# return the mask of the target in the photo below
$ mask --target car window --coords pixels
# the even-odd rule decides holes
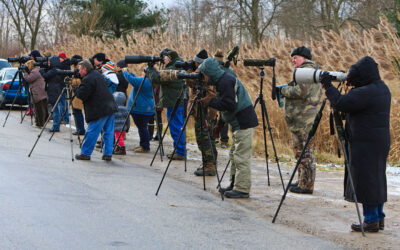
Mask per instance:
[[[11,67],[11,65],[6,61],[0,61],[0,69],[7,67]]]
[[[12,80],[14,76],[17,71],[17,69],[11,69],[6,71],[4,76],[2,80]],[[16,80],[19,80],[19,77],[17,77]]]

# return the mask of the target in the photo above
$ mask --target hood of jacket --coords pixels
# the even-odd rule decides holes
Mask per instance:
[[[377,81],[381,80],[378,68],[378,64],[374,61],[374,59],[368,56],[361,58],[357,63],[351,66],[347,77],[348,83],[350,85],[355,87],[359,87],[367,85]]]
[[[125,94],[121,92],[115,92],[113,95],[114,99],[118,106],[125,106],[126,98]]]
[[[117,85],[119,84],[118,76],[117,76],[115,72],[111,71],[107,71],[103,73],[103,76],[108,79],[113,83]]]
[[[51,56],[49,59],[50,63],[50,69],[55,68],[60,68],[60,61],[59,57],[55,56]]]
[[[216,84],[225,72],[220,68],[220,66],[219,62],[215,60],[216,59],[210,57],[203,61],[204,62],[200,64],[199,68],[200,72],[208,76],[209,78],[208,85],[216,85]]]

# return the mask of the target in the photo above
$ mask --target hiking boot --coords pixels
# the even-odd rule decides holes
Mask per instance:
[[[305,194],[312,194],[313,192],[313,190],[311,190],[301,189],[300,187],[296,186],[297,187],[292,187],[290,188],[290,192],[294,193]]]
[[[76,131],[71,134],[76,136],[79,135],[85,135],[85,133],[79,133]]]
[[[215,166],[213,162],[208,162],[204,163],[204,175],[207,176],[214,176],[216,175]],[[199,167],[194,173],[194,175],[199,176],[203,176],[203,167]]]
[[[76,160],[90,160],[91,157],[83,154],[76,154],[75,157]]]
[[[290,187],[297,187],[298,186],[298,182],[294,182],[296,183],[292,183],[291,182]]]
[[[224,188],[220,187],[219,190],[220,193],[224,194],[225,192],[233,190],[234,185],[235,175],[232,175],[232,180],[229,186]]]
[[[221,142],[220,148],[221,146],[222,149],[226,149],[228,147],[228,143],[226,142]]]
[[[111,161],[112,159],[112,155],[103,155],[102,158],[102,160],[107,161]]]
[[[134,148],[134,152],[137,153],[147,153],[151,151],[146,149],[142,146],[137,146],[139,147]]]
[[[185,157],[180,155],[174,154],[172,158],[172,160],[184,160],[185,158]],[[172,154],[167,154],[168,159],[171,159]]]
[[[384,226],[385,222],[384,224],[384,219],[381,219],[379,222],[379,228],[380,230],[384,230],[384,228],[385,224]]]
[[[59,132],[61,131],[58,129],[54,129],[52,127],[49,131],[52,133]]]
[[[379,230],[379,222],[368,223],[364,222],[363,221],[363,226],[364,232],[378,232]],[[360,224],[352,224],[351,227],[352,230],[356,232],[361,232],[361,228]]]
[[[232,191],[226,191],[224,194],[225,197],[230,198],[249,198],[249,193],[246,193],[235,190],[230,190]]]
[[[115,155],[126,155],[126,150],[125,146],[118,146],[117,144],[116,148],[113,153]]]

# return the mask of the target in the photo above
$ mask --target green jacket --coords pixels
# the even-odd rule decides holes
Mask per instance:
[[[154,84],[160,84],[160,88],[159,101],[156,105],[160,108],[169,108],[174,106],[176,102],[179,97],[181,92],[185,85],[184,81],[180,79],[170,81],[160,82],[160,75],[155,71],[149,71],[148,76],[149,80]],[[169,63],[164,69],[167,70],[179,70],[175,66],[175,61],[183,61],[179,58]],[[180,99],[179,105],[183,105],[183,98]]]
[[[230,124],[232,131],[251,128],[258,125],[258,120],[248,93],[239,79],[235,78],[232,74],[224,72],[219,66],[218,62],[212,58],[208,58],[199,66],[199,70],[210,78],[208,84],[216,86],[217,95],[216,98],[210,101],[209,106],[220,111],[221,111],[222,119]]]
[[[282,94],[285,98],[285,119],[287,123],[289,130],[294,134],[299,135],[303,135],[308,133],[312,126],[316,115],[318,111],[318,105],[320,101],[322,95],[322,91],[321,84],[312,82],[307,83],[303,84],[298,84],[292,81],[287,86],[282,88],[281,91]],[[313,68],[317,69],[318,67],[316,64],[309,60],[308,60],[299,67],[301,68]]]

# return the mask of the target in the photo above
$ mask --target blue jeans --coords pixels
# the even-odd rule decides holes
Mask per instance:
[[[64,92],[63,95],[62,95],[59,103],[60,107],[60,115],[64,114],[64,115],[61,120],[67,123],[69,123],[68,108],[66,105],[66,103],[65,96],[66,96]]]
[[[112,155],[113,150],[114,132],[114,114],[111,115],[107,116],[94,121],[89,122],[84,139],[81,150],[81,154],[88,156],[91,156],[96,143],[98,137],[103,129],[103,143],[104,141],[103,150],[103,155]]]
[[[179,135],[184,124],[183,113],[183,106],[179,106],[174,116],[171,120],[171,113],[172,115],[173,108],[167,108],[167,117],[169,121],[170,119],[170,133],[174,141],[174,146],[176,146],[177,144],[176,154],[180,156],[185,156],[185,151],[186,153],[185,146],[185,130],[183,133],[181,138],[179,142],[178,141]]]
[[[140,140],[140,146],[147,150],[150,150],[150,135],[148,129],[148,123],[152,116],[136,114],[131,114],[132,117],[138,129]]]
[[[61,103],[59,103],[54,110],[53,114],[52,115],[53,119],[53,123],[52,130],[59,131],[60,129],[61,116],[60,109],[61,111],[60,104]],[[54,107],[53,105],[52,108]]]
[[[73,109],[73,114],[75,121],[76,128],[78,133],[81,134],[85,134],[84,119],[82,112],[82,110],[78,109]]]
[[[369,223],[377,222],[385,218],[385,215],[383,211],[383,205],[385,204],[375,205],[367,205],[363,204],[363,208],[364,222]]]

